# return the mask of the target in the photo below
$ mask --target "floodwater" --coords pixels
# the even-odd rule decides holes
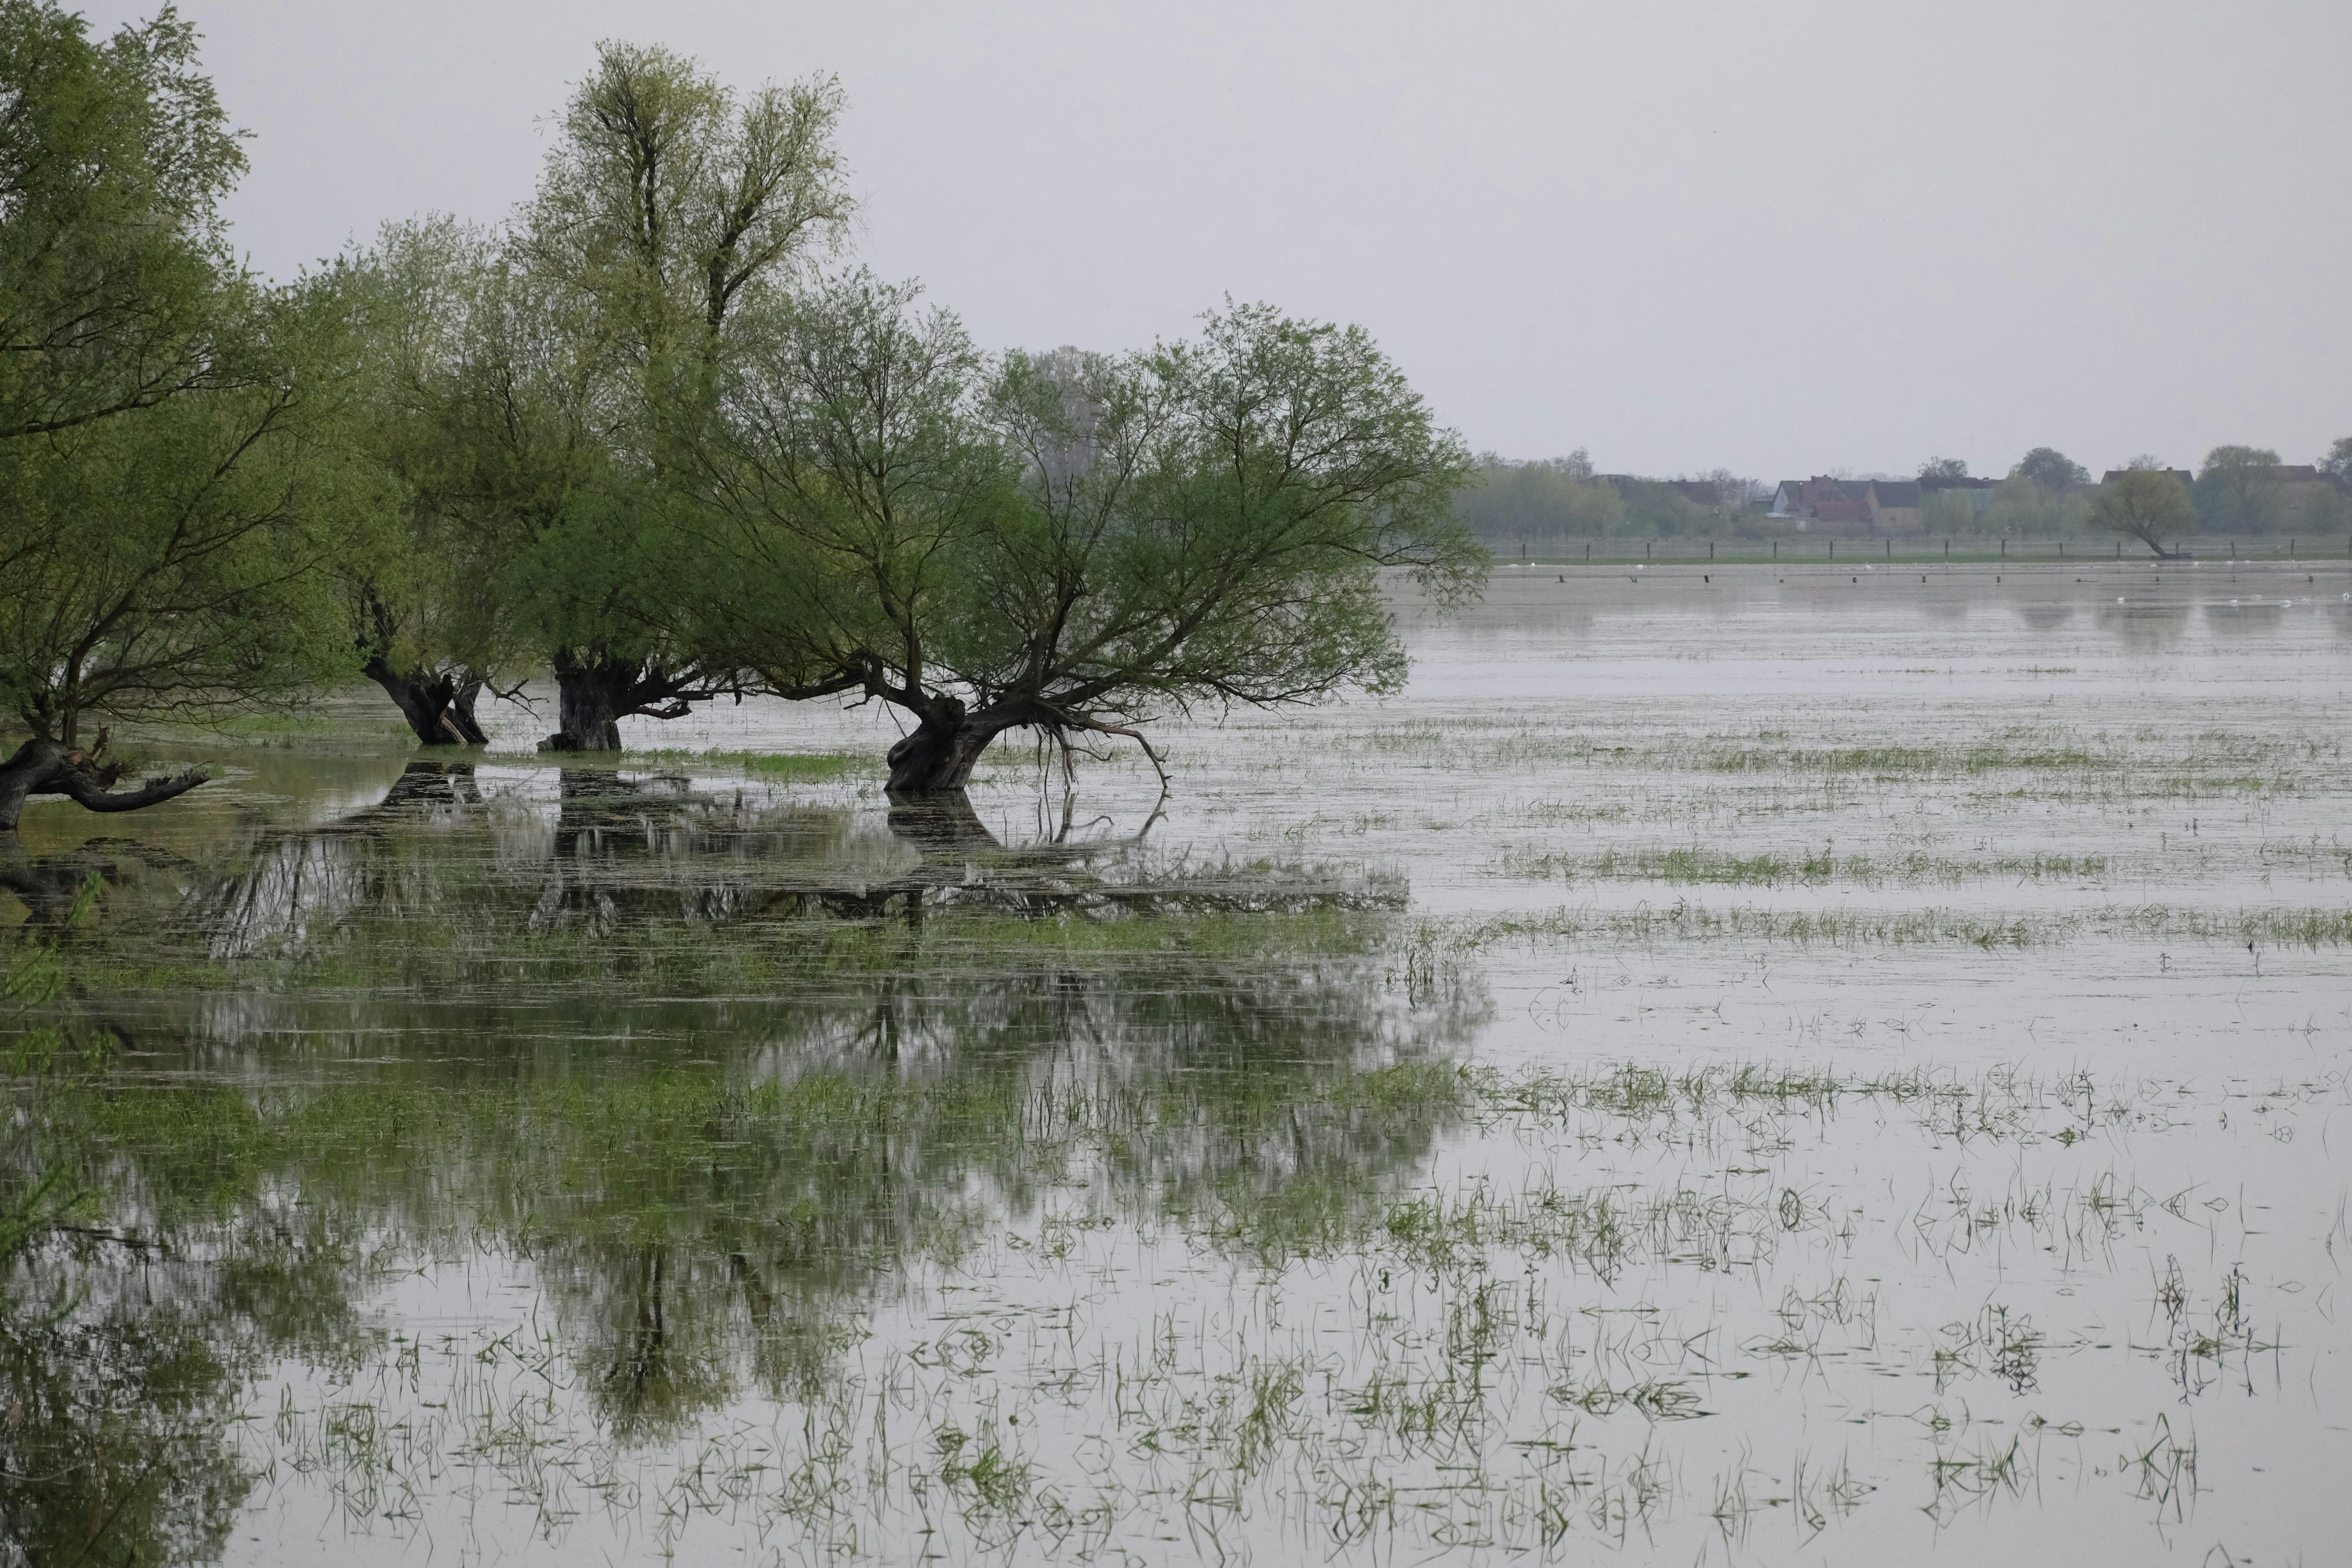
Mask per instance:
[[[0,879],[17,961],[45,942],[71,983],[52,1060],[16,1063],[0,1240],[16,1246],[0,1312],[0,1563],[1591,1560],[1724,1563],[2331,1563],[2352,1515],[2352,1331],[2345,1328],[2352,913],[2344,715],[2352,694],[2352,569],[2272,566],[1499,571],[1483,605],[1448,621],[1400,598],[1416,674],[1396,699],[1167,727],[1171,798],[1131,752],[1062,763],[1015,743],[992,757],[965,818],[890,814],[877,789],[887,714],[752,703],[625,728],[638,758],[568,769],[529,751],[543,722],[501,709],[488,756],[420,765],[365,693],[234,737],[132,736],[149,755],[213,759],[225,776],[169,808],[120,819],[37,805]]]

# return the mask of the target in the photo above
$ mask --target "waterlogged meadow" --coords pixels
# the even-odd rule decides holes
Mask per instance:
[[[2325,1563],[2340,1554],[2352,1399],[2341,1269],[2352,1244],[2352,859],[2344,718],[2352,691],[2352,572],[2313,565],[1499,573],[1483,605],[1449,621],[1401,599],[1417,668],[1398,700],[1169,730],[1170,799],[1141,759],[992,752],[964,813],[890,811],[874,759],[894,732],[871,711],[745,705],[627,732],[634,756],[570,768],[530,753],[530,715],[508,715],[488,752],[422,762],[357,698],[261,727],[128,738],[147,757],[212,762],[222,776],[171,807],[113,822],[36,805],[1,873],[12,1076],[0,1206],[0,1563],[1482,1561]]]

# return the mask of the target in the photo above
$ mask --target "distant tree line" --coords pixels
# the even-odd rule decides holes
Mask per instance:
[[[1588,452],[1582,447],[1565,457],[1516,462],[1491,452],[1480,453],[1469,480],[1455,497],[1454,512],[1470,530],[1487,540],[1639,537],[1656,538],[1724,531],[1741,515],[1755,509],[1761,490],[1754,482],[1723,469],[1668,479],[1596,473]]]
[[[2037,447],[1985,491],[1940,490],[1922,500],[1927,531],[2031,537],[2106,531],[2149,542],[2158,533],[2174,542],[2194,534],[2252,535],[2298,533],[2316,538],[2352,532],[2352,437],[2334,442],[2329,454],[2315,465],[2288,465],[2272,449],[2233,445],[2214,447],[2193,474],[2146,455],[2097,477],[2053,448]]]
[[[1202,704],[1283,704],[1398,683],[1404,668],[1379,574],[1405,567],[1446,604],[1476,591],[1488,557],[1452,509],[1471,458],[1365,332],[1228,302],[1191,338],[1124,353],[981,352],[951,312],[840,258],[854,208],[835,136],[845,98],[829,76],[740,93],[668,51],[608,43],[562,110],[535,195],[496,226],[423,217],[285,285],[256,278],[232,252],[220,205],[245,169],[243,150],[198,63],[194,31],[170,10],[100,41],[49,0],[0,0],[0,701],[22,740],[0,768],[0,831],[35,794],[63,795],[101,812],[154,805],[202,782],[191,773],[121,789],[100,719],[205,718],[366,678],[425,744],[481,743],[480,699],[551,670],[558,691],[544,750],[614,750],[627,717],[673,718],[720,699],[842,697],[896,709],[907,731],[887,757],[894,797],[958,792],[990,742],[1008,731],[1144,740],[1139,724]]]
[[[2099,477],[2053,447],[2033,447],[2000,479],[1973,476],[1962,459],[1931,457],[1917,468],[1916,497],[1894,476],[1867,476],[1846,482],[1903,491],[1903,506],[1916,509],[1918,532],[1936,537],[2051,537],[2108,531],[2144,540],[2154,531],[2173,542],[2197,533],[2352,535],[2352,437],[2347,437],[2314,465],[2285,465],[2273,449],[2232,445],[2215,447],[2193,474],[2145,456]],[[1567,457],[1518,462],[1484,452],[1454,506],[1465,525],[1489,542],[1759,535],[1790,526],[1768,516],[1772,491],[1720,469],[1694,479],[1656,479],[1598,474],[1582,448]],[[2128,505],[2111,499],[2120,485],[2133,494]]]

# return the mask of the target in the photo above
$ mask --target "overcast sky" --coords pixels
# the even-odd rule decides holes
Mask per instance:
[[[262,268],[281,274],[420,211],[496,218],[533,185],[549,117],[608,36],[693,53],[739,86],[833,70],[852,102],[843,139],[865,208],[858,249],[884,273],[919,276],[990,345],[1121,347],[1177,332],[1226,294],[1367,325],[1472,445],[1531,458],[1586,446],[1602,470],[1669,474],[1723,466],[1769,480],[1837,468],[1908,472],[1932,454],[2001,473],[2031,445],[2054,444],[2096,470],[2146,451],[2183,465],[2224,440],[2264,445],[2305,462],[2352,428],[2351,5],[2345,0],[1859,0],[1855,3],[1616,0],[1611,4],[940,4],[679,0],[662,5],[490,0],[185,0],[229,113],[253,134],[251,173],[232,207],[241,242]],[[92,5],[103,29],[152,6]]]

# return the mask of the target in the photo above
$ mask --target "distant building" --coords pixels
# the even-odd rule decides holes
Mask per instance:
[[[1873,520],[1869,496],[1870,481],[1846,480],[1818,475],[1804,480],[1783,480],[1776,489],[1769,517],[1795,521],[1799,531],[1852,531],[1855,525],[1868,525]]]
[[[1798,531],[1855,534],[1914,534],[1926,531],[1926,501],[1941,491],[1966,494],[1979,512],[1992,497],[1995,480],[1963,478],[1908,479],[1840,479],[1818,475],[1805,480],[1783,480],[1776,487],[1768,517],[1794,522]]]
[[[1643,487],[1654,487],[1672,493],[1695,504],[1712,509],[1718,508],[1724,503],[1720,486],[1713,480],[1655,479],[1624,474],[1601,474],[1593,476],[1594,481],[1610,485],[1627,501],[1633,500]]]
[[[1867,501],[1872,523],[1878,532],[1886,534],[1924,532],[1922,482],[1915,480],[1873,480],[1867,488]]]
[[[2194,477],[2190,470],[2166,468],[2153,471],[2165,473],[2175,479],[2186,489],[2193,484]],[[2103,486],[2118,481],[2123,474],[2133,470],[2119,469],[2106,471],[2099,481]]]

